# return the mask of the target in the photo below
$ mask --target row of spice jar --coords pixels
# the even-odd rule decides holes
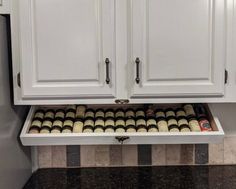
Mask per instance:
[[[85,132],[83,133],[100,132],[165,132],[180,132],[188,132],[193,131],[197,132],[202,131],[210,131],[212,130],[209,122],[206,118],[206,112],[203,106],[198,106],[203,110],[199,111],[201,115],[199,120],[196,119],[196,114],[191,104],[187,106],[191,106],[191,114],[186,115],[186,112],[182,109],[177,109],[176,113],[171,109],[167,109],[164,114],[164,111],[156,111],[156,114],[158,114],[157,119],[149,116],[134,116],[126,117],[120,116],[116,118],[112,117],[112,116],[104,118],[103,116],[97,116],[94,120],[94,117],[86,117],[85,119],[79,118],[74,119],[74,117],[72,118],[69,113],[75,112],[68,109],[66,115],[62,118],[62,110],[57,110],[55,116],[53,116],[53,110],[47,110],[44,117],[44,119],[42,122],[43,116],[43,111],[40,110],[36,111],[34,118],[29,131],[31,133],[61,133],[59,132],[68,133],[72,132],[77,133]],[[83,109],[79,106],[77,109],[76,113],[78,113],[78,109]],[[82,110],[86,114],[85,108]],[[186,108],[186,104],[184,107]]]
[[[144,108],[139,108],[136,110],[129,108],[125,110],[120,108],[116,110],[110,109],[105,110],[103,109],[97,109],[96,111],[90,108],[88,109],[87,110],[86,106],[75,106],[77,105],[68,106],[65,110],[63,109],[59,109],[55,111],[53,109],[49,109],[45,111],[42,109],[37,110],[34,116],[34,120],[36,119],[41,121],[45,119],[53,120],[56,119],[62,120],[67,119],[77,119],[75,118],[84,119],[96,119],[101,118],[105,119],[112,118],[117,119],[121,118],[126,119],[133,118],[137,119],[144,118],[152,118],[161,119],[165,118],[167,119],[171,117],[176,117],[177,119],[182,118],[186,118],[197,117],[199,118],[203,116],[206,116],[206,111],[203,105],[199,104],[195,105],[195,109],[192,104],[185,104],[182,108],[178,108],[175,110],[171,108],[167,108],[166,110],[160,109],[153,110],[152,108],[148,108],[147,110],[142,109]],[[196,114],[195,112],[196,109]]]

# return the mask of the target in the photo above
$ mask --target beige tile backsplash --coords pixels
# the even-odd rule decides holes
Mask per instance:
[[[68,153],[68,146],[41,146],[37,148],[38,152],[38,164],[39,168],[58,167],[70,167],[68,161],[78,158],[79,163],[78,166],[82,167],[125,166],[139,166],[138,159],[138,153],[140,156],[140,152],[137,145],[110,145],[101,145],[91,146],[78,146],[79,153],[73,153],[73,151]],[[195,145],[191,144],[185,144],[181,145],[177,144],[173,145],[151,145],[151,152],[147,154],[144,154],[144,156],[148,156],[152,159],[150,165],[158,166],[167,165],[193,165],[197,163],[195,161],[201,162],[200,157],[206,158],[202,162],[205,162],[207,156],[207,163],[212,165],[217,164],[236,164],[236,137],[226,137],[223,143],[217,144],[202,145],[198,145],[198,150],[195,150]],[[70,154],[72,153],[73,158],[69,158]],[[200,151],[202,147],[203,151]],[[208,153],[205,156],[204,153]],[[194,154],[199,153],[201,154]]]

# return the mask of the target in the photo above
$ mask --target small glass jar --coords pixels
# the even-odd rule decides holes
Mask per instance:
[[[57,111],[56,109],[55,118],[55,119],[60,120],[64,120],[65,116],[65,111],[62,109],[58,109]]]
[[[43,121],[44,117],[44,110],[40,109],[37,109],[39,110],[35,110],[37,111],[35,112],[33,120],[36,120]]]
[[[84,119],[86,110],[86,106],[82,105],[78,105],[80,106],[77,106],[76,111],[76,118],[80,119]]]
[[[170,117],[167,122],[169,131],[172,132],[179,132],[178,122],[177,121],[174,117]]]
[[[114,119],[115,118],[115,114],[113,109],[109,109],[107,110],[106,110],[105,114],[105,118],[108,119]]]
[[[48,109],[50,110],[47,110],[45,114],[44,119],[47,119],[52,121],[54,119],[55,113],[53,109]]]
[[[66,108],[66,112],[70,112],[70,111],[75,113],[76,111],[76,105],[68,105]]]
[[[42,126],[42,121],[35,119],[37,120],[33,120],[31,124],[30,128],[35,128],[40,129]]]
[[[51,131],[51,133],[56,133],[61,132],[63,125],[63,121],[59,120],[54,120]]]
[[[190,132],[191,131],[189,127],[187,119],[183,118],[181,118],[178,120],[178,124],[180,132]]]
[[[134,118],[128,118],[125,123],[126,132],[136,132],[136,125],[135,127],[136,123],[135,121]]]
[[[104,119],[105,118],[105,114],[103,109],[97,109],[95,115],[95,119],[100,119],[100,118]]]
[[[137,118],[136,124],[137,128],[137,132],[147,132],[147,125],[145,119],[139,118],[138,120]]]
[[[94,132],[97,133],[104,132],[105,124],[104,119],[100,118],[99,118],[97,119],[96,119],[95,123]]]
[[[167,110],[166,108],[165,115],[166,113],[166,118],[167,120],[171,118],[175,118],[176,115],[175,114],[174,110],[172,108],[168,108]]]
[[[84,122],[83,133],[92,133],[94,130],[94,124],[95,124],[93,119],[86,119]]]
[[[73,133],[82,133],[83,131],[84,124],[82,119],[77,118],[74,123],[73,128]]]
[[[155,116],[157,120],[161,119],[165,119],[166,118],[165,113],[162,109],[157,109],[155,113]]]
[[[132,108],[128,108],[125,113],[125,116],[127,119],[131,118],[135,118],[135,113],[133,109]]]
[[[94,119],[95,117],[95,113],[93,109],[87,109],[86,113],[85,114],[85,119]]]
[[[165,118],[162,118],[157,120],[157,124],[159,132],[168,132],[169,131],[167,122]]]
[[[148,132],[158,132],[157,123],[155,119],[151,118],[147,120],[147,124]]]
[[[120,119],[122,118],[118,119],[117,119],[115,123],[115,132],[125,132],[125,123],[124,119]]]
[[[106,132],[110,133],[108,132],[113,133],[115,132],[115,123],[114,118],[108,118],[107,120],[106,118],[105,125],[105,132]]]
[[[199,122],[199,126],[200,124],[201,131],[212,131],[212,128],[208,120],[204,117],[203,117],[198,120]]]
[[[115,114],[115,118],[118,119],[124,119],[125,118],[125,114],[123,109],[120,108],[116,110]]]
[[[186,114],[183,108],[177,108],[176,111],[176,118],[179,119],[186,118]]]
[[[192,132],[200,132],[201,130],[198,120],[194,117],[192,117],[188,119],[189,125],[190,128]]]
[[[187,104],[183,106],[184,109],[187,117],[195,117],[196,115],[195,111],[194,110],[193,105],[189,104]]]
[[[155,113],[153,109],[152,108],[148,108],[146,111],[146,118],[148,119],[155,118]]]
[[[145,111],[144,113],[143,109],[140,108],[136,110],[136,120],[141,119],[145,119],[146,115],[145,117]]]

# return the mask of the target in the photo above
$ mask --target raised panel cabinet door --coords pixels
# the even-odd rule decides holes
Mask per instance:
[[[114,41],[115,34],[114,27],[115,21],[114,0],[19,0],[20,39],[21,57],[21,71],[22,93],[23,99],[31,98],[32,99],[41,98],[48,99],[52,97],[64,98],[114,98],[115,94],[115,54],[114,50],[115,40]]]
[[[130,56],[129,61],[131,86],[130,97],[140,97],[144,98],[153,97],[184,97],[192,96],[201,97],[220,96],[224,95],[224,84],[225,62],[226,58],[225,51],[225,32],[226,8],[224,0],[131,0],[130,7]]]

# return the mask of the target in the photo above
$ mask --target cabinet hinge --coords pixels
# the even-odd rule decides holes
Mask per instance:
[[[229,83],[228,82],[228,72],[229,71],[225,70],[225,84]]]
[[[20,88],[21,86],[21,82],[20,73],[18,73],[17,76],[17,84]]]

